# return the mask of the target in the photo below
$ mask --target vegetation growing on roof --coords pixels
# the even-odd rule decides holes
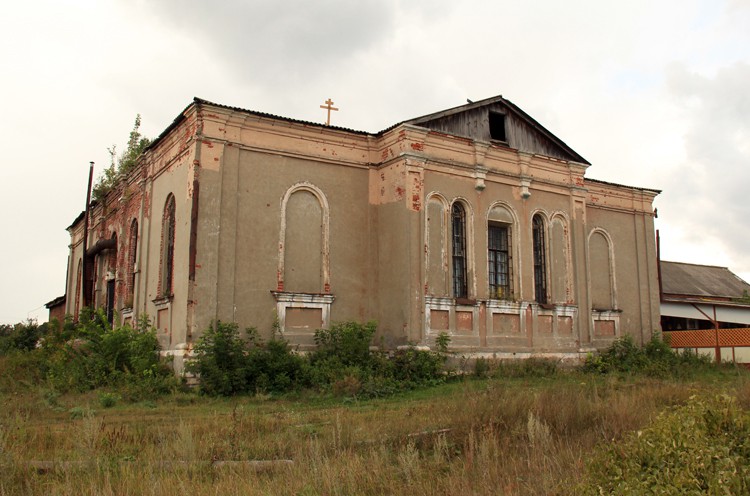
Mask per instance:
[[[92,197],[96,202],[101,202],[114,187],[119,180],[127,176],[136,166],[140,157],[148,146],[151,144],[151,140],[140,133],[141,118],[140,114],[137,114],[135,120],[133,129],[130,133],[126,149],[117,159],[116,145],[112,145],[112,147],[107,149],[110,156],[110,166],[101,173],[92,191]]]
[[[736,298],[733,299],[734,302],[744,304],[750,304],[750,295],[749,295],[747,290],[744,290],[743,293],[742,297]]]

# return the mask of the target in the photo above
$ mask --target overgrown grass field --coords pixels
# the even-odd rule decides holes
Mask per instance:
[[[546,376],[463,378],[435,387],[367,401],[305,393],[294,393],[276,397],[260,395],[216,399],[189,393],[175,393],[153,401],[103,408],[101,393],[51,395],[48,390],[32,388],[3,395],[0,413],[0,494],[148,494],[159,495],[192,494],[579,494],[595,487],[607,447],[620,444],[653,423],[660,413],[671,407],[690,404],[690,397],[711,400],[718,394],[727,394],[744,413],[750,405],[750,382],[742,371],[722,370],[685,380],[559,372]],[[244,463],[222,464],[225,460]]]
[[[590,494],[750,494],[750,375],[742,368],[715,365],[695,355],[676,355],[657,337],[641,349],[626,337],[578,368],[563,370],[555,362],[539,360],[500,363],[454,359],[461,370],[446,368],[449,341],[444,340],[438,351],[404,350],[389,353],[370,351],[376,324],[341,323],[316,334],[317,350],[306,357],[296,354],[281,337],[264,343],[251,328],[243,336],[235,324],[216,324],[199,340],[191,370],[202,377],[200,388],[188,389],[159,359],[154,331],[144,319],[137,328],[108,326],[103,316],[91,313],[74,322],[44,327],[31,323],[0,327],[0,495],[241,494],[297,495]]]

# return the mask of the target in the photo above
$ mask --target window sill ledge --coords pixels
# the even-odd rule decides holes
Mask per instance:
[[[153,299],[152,301],[156,306],[157,308],[164,307],[168,306],[172,302],[174,298],[174,294],[169,294],[171,295],[168,295]]]

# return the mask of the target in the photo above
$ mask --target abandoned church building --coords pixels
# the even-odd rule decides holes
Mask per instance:
[[[87,220],[83,213],[68,229],[71,237],[65,312],[76,316],[83,306],[104,307],[124,323],[145,313],[154,321],[163,348],[177,355],[191,349],[203,330],[216,320],[237,322],[241,327],[255,326],[268,338],[277,318],[283,337],[303,350],[314,344],[314,331],[342,320],[378,321],[376,344],[391,348],[408,343],[433,346],[438,335],[448,332],[452,350],[509,356],[545,353],[572,356],[607,345],[618,336],[632,335],[637,343],[649,339],[660,320],[652,201],[660,191],[608,183],[584,177],[591,164],[514,104],[500,95],[396,124],[375,134],[297,120],[194,99],[145,151],[137,168],[119,182],[103,201],[92,203]]]

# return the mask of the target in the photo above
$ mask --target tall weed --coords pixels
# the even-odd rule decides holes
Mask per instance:
[[[740,409],[735,399],[724,394],[711,398],[692,396],[686,405],[671,409],[661,414],[651,426],[630,435],[623,442],[608,445],[592,458],[586,480],[577,491],[583,494],[661,494],[670,495],[693,494],[750,494],[750,414]]]
[[[676,353],[658,334],[654,334],[649,342],[643,347],[637,346],[630,335],[615,340],[606,350],[597,355],[591,354],[586,358],[583,368],[584,372],[605,374],[612,373],[641,374],[653,377],[687,377],[699,372],[709,370],[712,366],[709,358],[691,353]]]

